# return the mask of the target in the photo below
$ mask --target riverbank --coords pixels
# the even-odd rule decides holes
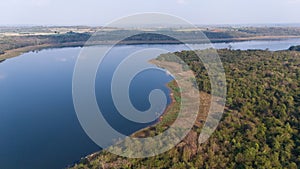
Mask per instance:
[[[178,113],[179,108],[181,103],[180,104],[180,99],[174,99],[176,98],[180,98],[180,93],[178,89],[178,86],[175,80],[173,80],[165,85],[169,88],[170,92],[169,97],[170,95],[171,102],[167,107],[165,111],[162,114],[156,123],[152,125],[137,131],[132,134],[131,137],[142,138],[151,137],[157,135],[167,129],[169,125],[170,125],[176,120]],[[66,167],[71,168],[80,168],[80,164],[87,163],[95,159],[99,156],[104,153],[108,153],[104,150],[101,150],[101,151],[93,153],[82,158],[76,163]]]
[[[206,119],[209,109],[211,98],[209,94],[203,92],[199,92],[198,98],[192,97],[196,94],[191,94],[191,90],[187,90],[181,91],[177,82],[174,80],[166,84],[170,90],[170,97],[172,101],[169,105],[156,123],[150,126],[135,132],[130,137],[142,138],[153,137],[163,132],[169,128],[177,118],[179,112],[181,108],[181,96],[183,96],[188,100],[194,100],[190,102],[192,105],[197,105],[193,101],[200,99],[199,112],[192,129],[201,129],[204,121]],[[87,166],[97,161],[96,165],[98,164],[102,166],[102,168],[119,168],[119,166],[126,165],[127,158],[119,157],[118,156],[108,152],[109,151],[102,150],[102,151],[94,153],[85,157],[80,160],[80,162],[71,167],[75,169],[86,168],[83,166]],[[187,82],[190,76],[191,71],[182,71],[182,65],[174,62],[162,61],[154,59],[149,62],[159,67],[163,68],[167,68],[178,75],[179,83],[189,89],[190,89],[194,86],[190,86],[190,83],[181,83],[183,82]],[[193,131],[190,132],[186,138],[196,140],[197,134]],[[188,112],[190,112],[193,110],[188,109],[184,109]],[[178,145],[179,147],[183,145],[183,143]],[[113,161],[106,161],[111,160]]]
[[[48,43],[36,45],[32,45],[24,46],[20,47],[2,51],[3,53],[4,54],[0,54],[0,60],[4,60],[15,57],[19,56],[24,53],[26,53],[32,51],[37,51],[45,49],[53,48],[74,47],[81,47],[85,45],[87,46],[102,45],[115,45],[113,44],[122,45],[129,45],[158,44],[163,44],[168,45],[166,44],[172,45],[185,43],[188,44],[200,44],[207,43],[207,40],[203,41],[194,41],[188,40],[183,42],[175,41],[164,40],[164,41],[159,40],[149,41],[142,41],[144,40],[138,41],[131,40],[129,41],[123,41],[119,42],[115,41],[104,41],[90,42],[86,45],[86,41],[78,41],[62,43]],[[235,38],[224,38],[210,39],[211,44],[212,43],[230,43],[234,42],[253,41],[257,40],[258,41],[266,41],[264,40],[273,41],[278,40],[293,39],[300,38],[300,36],[253,36],[255,37]],[[13,44],[16,46],[20,46],[18,45],[20,44]]]
[[[176,119],[178,114],[178,111],[180,107],[181,102],[181,98],[178,86],[175,80],[172,80],[172,81],[167,84],[166,84],[170,91],[169,98],[170,96],[171,102],[159,118],[156,123],[150,126],[135,132],[131,135],[132,137],[143,138],[150,137],[158,134],[162,132],[168,128]]]
[[[73,42],[75,43],[71,43],[53,44],[46,44],[30,46],[23,47],[9,50],[4,51],[4,52],[5,53],[0,55],[0,60],[10,59],[11,58],[19,56],[22,54],[33,51],[33,52],[36,51],[47,49],[56,48],[73,47],[79,47],[83,46],[85,42]]]

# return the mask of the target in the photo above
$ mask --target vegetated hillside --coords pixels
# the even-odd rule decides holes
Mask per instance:
[[[257,50],[242,51],[218,50],[225,69],[227,78],[228,91],[226,109],[222,119],[217,129],[207,142],[199,146],[197,140],[202,125],[197,125],[181,143],[169,151],[158,156],[142,159],[129,159],[121,157],[105,152],[98,153],[81,160],[82,161],[73,168],[176,168],[180,169],[185,168],[293,168],[295,169],[300,167],[300,90],[300,52],[281,51],[273,52]],[[188,63],[197,76],[198,83],[201,91],[209,92],[210,86],[206,71],[203,65],[192,51],[185,51],[175,53]],[[205,53],[205,51],[196,51],[199,53]],[[152,131],[156,132],[155,126]]]

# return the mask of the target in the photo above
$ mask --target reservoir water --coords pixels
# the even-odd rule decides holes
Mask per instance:
[[[21,169],[34,168],[55,169],[64,167],[75,162],[84,156],[101,149],[90,140],[81,127],[76,116],[72,100],[72,79],[73,71],[76,60],[81,48],[63,48],[61,49],[51,49],[27,53],[0,63],[0,168],[8,169],[15,168]],[[103,114],[113,127],[126,135],[151,124],[141,124],[133,123],[123,118],[117,111],[113,104],[110,93],[109,84],[111,80],[112,73],[118,64],[127,55],[123,51],[131,52],[146,48],[158,48],[167,50],[172,52],[188,49],[183,45],[131,45],[127,46],[117,46],[115,52],[111,54],[110,59],[101,67],[102,73],[97,74],[96,81],[96,94],[98,103],[102,109]],[[130,97],[133,104],[138,110],[146,110],[150,106],[148,100],[149,91],[156,88],[162,89],[168,97],[169,91],[165,84],[173,78],[160,70],[154,69],[152,70],[146,70],[136,77],[132,82],[130,93]],[[226,48],[230,46],[234,49],[258,49],[281,50],[289,48],[292,45],[300,45],[300,39],[287,39],[278,41],[253,41],[230,43],[216,43],[213,47],[220,48]],[[207,45],[189,45],[195,49],[202,49],[208,47]]]

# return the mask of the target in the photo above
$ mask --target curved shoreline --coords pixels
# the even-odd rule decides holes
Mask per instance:
[[[169,89],[170,92],[169,95],[171,101],[169,105],[168,105],[164,111],[160,116],[159,119],[158,119],[154,122],[155,123],[151,125],[142,129],[138,130],[131,134],[131,136],[136,137],[140,137],[139,134],[144,131],[148,130],[153,127],[154,127],[159,124],[162,120],[164,116],[165,115],[169,112],[171,108],[175,105],[176,101],[174,97],[174,91],[169,85],[175,80],[173,80],[169,82],[164,85]]]
[[[169,104],[161,115],[160,117],[161,117],[167,114],[170,110],[176,103],[175,97],[174,96],[174,92],[172,88],[170,86],[171,83],[174,83],[174,80],[171,80],[171,81],[165,84],[165,85],[170,91],[169,96],[171,100],[171,103]],[[99,155],[104,149],[101,150],[93,153],[92,153],[83,157],[76,162],[67,166],[67,168],[71,168],[75,166],[76,164],[81,163],[79,162],[83,160],[87,160],[89,161],[93,159]],[[136,131],[129,136],[136,137],[140,137],[139,134],[140,134],[144,131],[145,131],[149,130],[157,125],[161,122],[161,119],[160,119],[153,124],[149,126]]]

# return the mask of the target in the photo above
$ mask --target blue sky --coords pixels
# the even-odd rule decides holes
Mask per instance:
[[[1,0],[0,21],[0,25],[103,25],[112,20],[125,16],[137,13],[146,12],[160,12],[175,15],[183,18],[194,24],[254,24],[277,23],[300,23],[300,0],[146,0],[71,0]]]

